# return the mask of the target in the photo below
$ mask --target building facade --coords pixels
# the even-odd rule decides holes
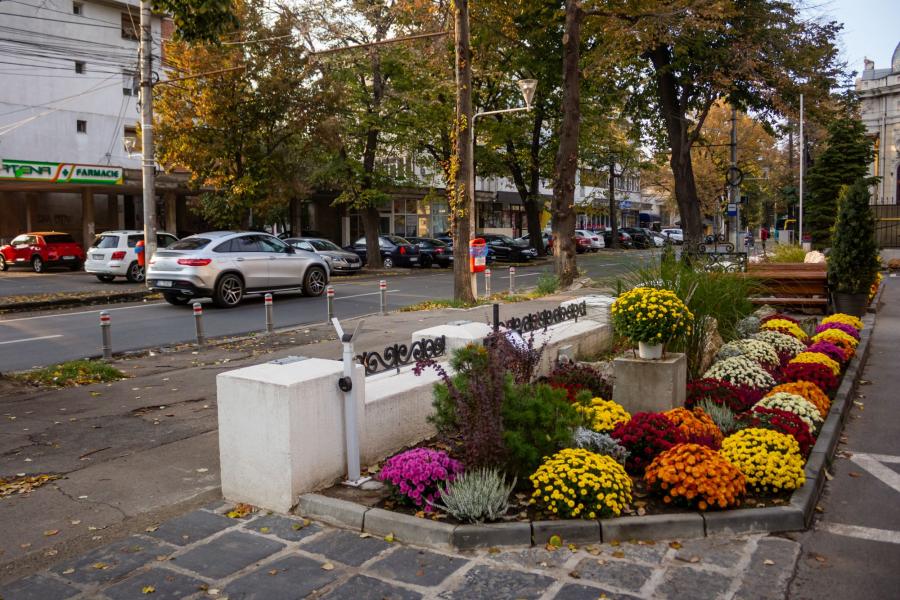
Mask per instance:
[[[880,178],[879,183],[873,189],[873,205],[893,205],[900,204],[900,43],[894,51],[890,68],[876,69],[873,61],[866,60],[862,77],[855,82],[862,102],[861,115],[868,132],[875,141],[877,153],[871,167],[871,174]]]

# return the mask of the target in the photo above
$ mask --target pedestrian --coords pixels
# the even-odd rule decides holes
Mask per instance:
[[[760,236],[762,247],[762,252],[765,256],[766,248],[766,242],[769,237],[769,233],[766,228],[762,227],[760,232]]]

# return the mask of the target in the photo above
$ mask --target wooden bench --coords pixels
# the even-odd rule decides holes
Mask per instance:
[[[748,265],[748,275],[761,280],[754,292],[767,295],[764,297],[751,298],[752,304],[766,304],[799,308],[826,308],[828,304],[827,267],[825,263],[761,263]]]

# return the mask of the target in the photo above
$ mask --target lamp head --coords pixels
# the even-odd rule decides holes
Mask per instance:
[[[129,156],[129,158],[135,149],[136,142],[135,138],[131,137],[124,137],[123,140],[124,147]]]
[[[538,81],[534,79],[524,79],[518,81],[518,84],[522,93],[527,107],[531,110],[531,102],[534,96]]]

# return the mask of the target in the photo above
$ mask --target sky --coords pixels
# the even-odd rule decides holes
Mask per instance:
[[[848,62],[848,71],[862,72],[863,68],[863,58],[867,57],[875,62],[875,69],[889,68],[894,50],[900,41],[900,0],[826,0],[820,7],[831,19],[845,24],[841,35],[844,52],[842,58]]]

